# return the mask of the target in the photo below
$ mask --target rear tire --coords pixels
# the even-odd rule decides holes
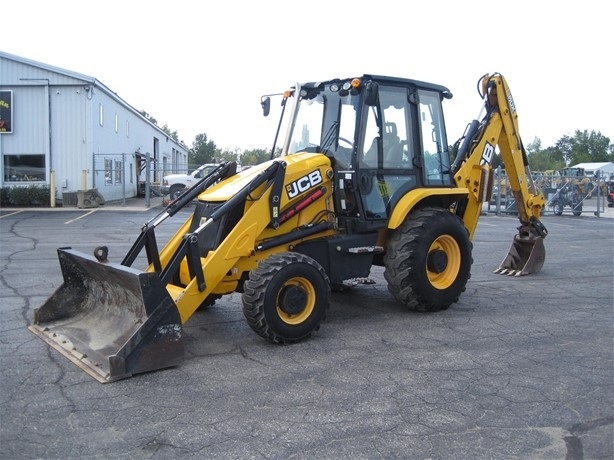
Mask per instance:
[[[445,310],[453,303],[457,301],[460,295],[465,289],[470,273],[472,262],[472,244],[469,238],[468,232],[460,218],[446,209],[438,208],[424,208],[416,211],[408,216],[401,226],[392,232],[384,259],[385,270],[384,276],[388,283],[388,289],[397,301],[413,311],[430,312]]]
[[[307,256],[299,253],[284,252],[272,255],[258,265],[250,274],[244,285],[244,291],[242,295],[243,312],[249,326],[260,336],[273,343],[294,343],[309,337],[319,329],[321,323],[325,318],[330,299],[330,288],[328,276],[318,262]]]

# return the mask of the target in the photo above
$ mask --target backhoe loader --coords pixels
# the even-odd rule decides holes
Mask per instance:
[[[540,271],[546,258],[543,240],[548,233],[539,218],[545,199],[534,183],[519,133],[516,106],[502,74],[484,75],[477,84],[483,103],[481,118],[470,123],[462,137],[449,148],[441,103],[453,96],[446,87],[410,79],[371,75],[295,85],[283,93],[261,96],[263,115],[270,115],[273,100],[279,99],[281,114],[269,161],[237,173],[235,162],[222,163],[143,226],[135,242],[121,263],[108,262],[108,248],[96,247],[91,255],[67,247],[57,249],[64,282],[36,312],[30,330],[103,384],[179,364],[183,358],[182,327],[198,309],[229,293],[241,292],[244,317],[252,330],[271,343],[293,343],[308,338],[319,329],[329,306],[331,292],[348,280],[369,276],[372,266],[382,266],[391,296],[412,311],[431,312],[447,309],[465,291],[472,263],[472,242],[484,201],[488,201],[492,178],[491,162],[497,147],[505,164],[511,190],[518,205],[520,225],[507,254],[495,272],[519,277]],[[162,249],[158,249],[155,228],[194,200],[193,211]],[[145,265],[143,250],[147,258],[145,269],[132,268],[139,255]],[[282,122],[288,122],[286,136],[278,143]]]

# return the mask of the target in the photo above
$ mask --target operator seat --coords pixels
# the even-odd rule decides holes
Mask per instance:
[[[373,139],[369,148],[365,153],[361,161],[361,164],[366,167],[377,167],[378,159],[378,151],[381,140],[380,136],[373,137]]]
[[[391,122],[384,123],[383,148],[383,153],[384,167],[402,167],[403,151],[403,146],[398,135],[396,123]]]

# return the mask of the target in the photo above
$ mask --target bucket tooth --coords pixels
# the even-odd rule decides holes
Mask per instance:
[[[105,383],[130,377],[136,374],[174,366],[182,362],[184,357],[181,320],[174,302],[156,273],[142,271],[114,263],[97,261],[94,257],[66,248],[59,248],[58,255],[64,282],[46,302],[34,312],[34,323],[28,328],[43,340],[101,383]]]

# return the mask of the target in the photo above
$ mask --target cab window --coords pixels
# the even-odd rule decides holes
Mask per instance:
[[[441,106],[440,94],[433,91],[419,90],[419,108],[422,145],[422,151],[424,162],[424,177],[426,185],[451,185],[450,162],[445,132],[445,128]]]

